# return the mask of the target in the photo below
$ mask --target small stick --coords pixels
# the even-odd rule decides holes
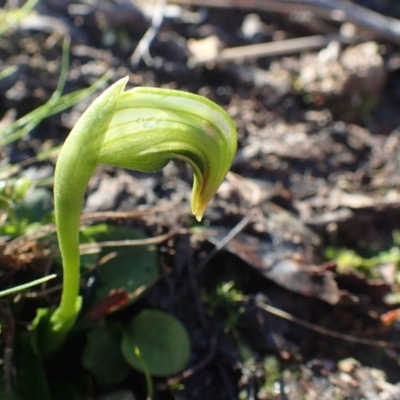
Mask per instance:
[[[353,23],[370,31],[398,45],[400,44],[400,20],[390,17],[388,17],[364,7],[350,2],[346,0],[250,0],[170,0],[171,3],[203,6],[207,7],[236,8],[257,9],[288,14],[292,12],[305,11],[309,11],[324,18],[337,21],[345,21]]]
[[[297,324],[306,328],[319,333],[323,335],[329,336],[334,338],[344,340],[348,342],[381,348],[400,348],[400,342],[390,342],[382,340],[377,340],[364,338],[342,333],[313,324],[309,322],[305,321],[286,312],[275,307],[266,304],[260,301],[256,301],[256,306],[271,314],[286,320]]]
[[[248,225],[251,220],[255,215],[255,210],[251,210],[246,216],[241,219],[237,225],[230,230],[228,234],[217,243],[212,251],[203,259],[196,265],[196,274],[199,274],[203,267],[221,250],[238,234]]]
[[[167,211],[171,207],[161,206],[139,211],[130,211],[126,212],[122,211],[97,212],[85,214],[81,216],[81,222],[92,222],[100,220],[131,219],[144,217],[158,213]],[[17,251],[17,249],[25,245],[27,242],[37,240],[53,233],[57,230],[55,224],[49,224],[43,226],[36,231],[21,236],[7,243],[5,251],[8,254]]]
[[[307,50],[322,48],[326,46],[333,40],[343,40],[339,35],[317,35],[315,36],[305,37],[265,43],[237,47],[224,49],[216,56],[209,56],[206,54],[201,58],[196,58],[189,60],[189,64],[193,66],[202,65],[211,62],[221,62],[230,61],[247,58],[267,57],[293,53],[295,53]]]
[[[159,244],[169,239],[178,234],[183,234],[189,232],[185,229],[180,230],[174,230],[165,234],[160,235],[153,237],[141,239],[123,240],[111,241],[107,241],[95,243],[90,243],[80,244],[79,248],[81,255],[88,254],[99,253],[102,248],[111,247],[126,247],[145,246]]]

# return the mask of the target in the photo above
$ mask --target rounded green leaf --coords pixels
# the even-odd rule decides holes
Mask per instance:
[[[90,302],[90,306],[95,305],[105,300],[113,290],[121,289],[132,295],[134,294],[137,289],[148,287],[158,279],[160,271],[157,248],[154,246],[143,246],[121,247],[115,247],[106,247],[100,254],[100,258],[116,251],[116,256],[112,258],[98,268],[98,276],[97,283],[94,290],[93,297]],[[92,235],[87,231],[86,236],[98,242],[143,239],[148,237],[140,231],[129,227],[103,224],[95,227],[91,227]]]
[[[190,341],[187,333],[183,325],[174,317],[160,311],[152,310],[144,310],[131,321],[124,333],[121,344],[122,353],[126,360],[131,366],[140,371],[145,373],[147,372],[154,376],[169,376],[181,372],[186,366],[189,360],[190,354]],[[135,348],[139,351],[140,356],[136,356]]]
[[[113,386],[120,383],[125,379],[129,372],[129,367],[122,356],[119,344],[121,337],[121,330],[119,325],[111,324],[101,326],[97,326],[90,330],[87,336],[87,342],[83,352],[82,361],[84,367],[94,375],[99,384],[105,387]]]

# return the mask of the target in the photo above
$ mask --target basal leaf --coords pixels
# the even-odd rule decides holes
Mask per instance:
[[[111,387],[120,383],[125,379],[129,372],[129,367],[122,355],[120,348],[120,342],[122,335],[121,327],[117,324],[106,323],[108,324],[97,325],[88,332],[87,337],[87,342],[83,352],[82,361],[85,368],[93,374],[100,385],[106,387]]]
[[[136,369],[144,373],[146,368],[150,374],[154,376],[168,376],[176,374],[180,372],[187,366],[190,355],[190,341],[187,333],[183,325],[174,317],[163,312],[155,310],[144,310],[131,321],[124,332],[121,347],[123,355],[127,362]],[[140,359],[135,353],[135,348],[139,349]]]

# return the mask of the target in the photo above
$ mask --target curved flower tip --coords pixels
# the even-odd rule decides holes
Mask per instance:
[[[194,180],[191,205],[192,211],[198,221],[201,221],[208,204],[217,191],[229,170],[233,162],[236,153],[237,145],[237,134],[236,129],[229,115],[221,108],[214,103],[206,99],[196,96],[204,105],[210,108],[210,113],[204,113],[204,118],[202,122],[203,137],[199,139],[202,145],[206,139],[210,138],[209,144],[205,146],[199,146],[196,148],[203,159],[199,164],[190,163],[194,171]],[[199,110],[199,113],[206,110]],[[194,161],[199,159],[194,157]]]
[[[193,205],[193,200],[192,202],[192,212],[194,215],[197,221],[200,222],[202,219],[204,215],[208,202],[206,203],[204,202],[200,204],[200,203]]]
[[[162,168],[173,158],[179,158],[189,163],[194,170],[194,180],[191,207],[196,219],[201,220],[207,205],[221,184],[232,164],[236,153],[237,143],[237,132],[232,120],[224,110],[213,102],[198,95],[175,90],[152,88],[135,88],[121,94],[119,102],[104,138],[99,158],[100,163],[149,172]]]

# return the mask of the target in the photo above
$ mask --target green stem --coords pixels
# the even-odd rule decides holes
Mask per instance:
[[[80,185],[71,185],[69,181],[64,179],[65,175],[71,173],[71,163],[66,171],[65,167],[61,174],[56,174],[55,187],[58,193],[55,193],[55,207],[57,228],[60,251],[62,255],[63,275],[63,288],[60,305],[52,317],[53,327],[57,331],[58,325],[70,320],[75,317],[78,312],[77,305],[80,283],[80,268],[79,237],[80,217],[86,186],[96,167],[91,167],[86,163],[85,173],[80,178]]]
[[[120,95],[125,86],[127,79],[123,79],[103,93],[82,116],[77,123],[65,142],[60,153],[56,167],[54,183],[54,194],[55,212],[58,240],[62,257],[63,275],[63,289],[59,307],[52,314],[43,309],[39,309],[33,325],[36,330],[34,348],[42,355],[47,355],[57,350],[74,324],[81,307],[81,298],[79,297],[80,277],[79,233],[80,219],[86,187],[98,164],[98,157],[106,131],[111,120]]]
[[[124,79],[104,92],[82,116],[68,137],[60,153],[56,168],[54,186],[55,212],[58,238],[63,264],[63,290],[60,305],[52,317],[53,329],[57,331],[63,325],[76,317],[80,307],[77,303],[79,298],[80,276],[79,234],[80,218],[86,188],[97,166],[99,155],[107,129],[112,118],[121,93],[125,86],[127,79]]]

